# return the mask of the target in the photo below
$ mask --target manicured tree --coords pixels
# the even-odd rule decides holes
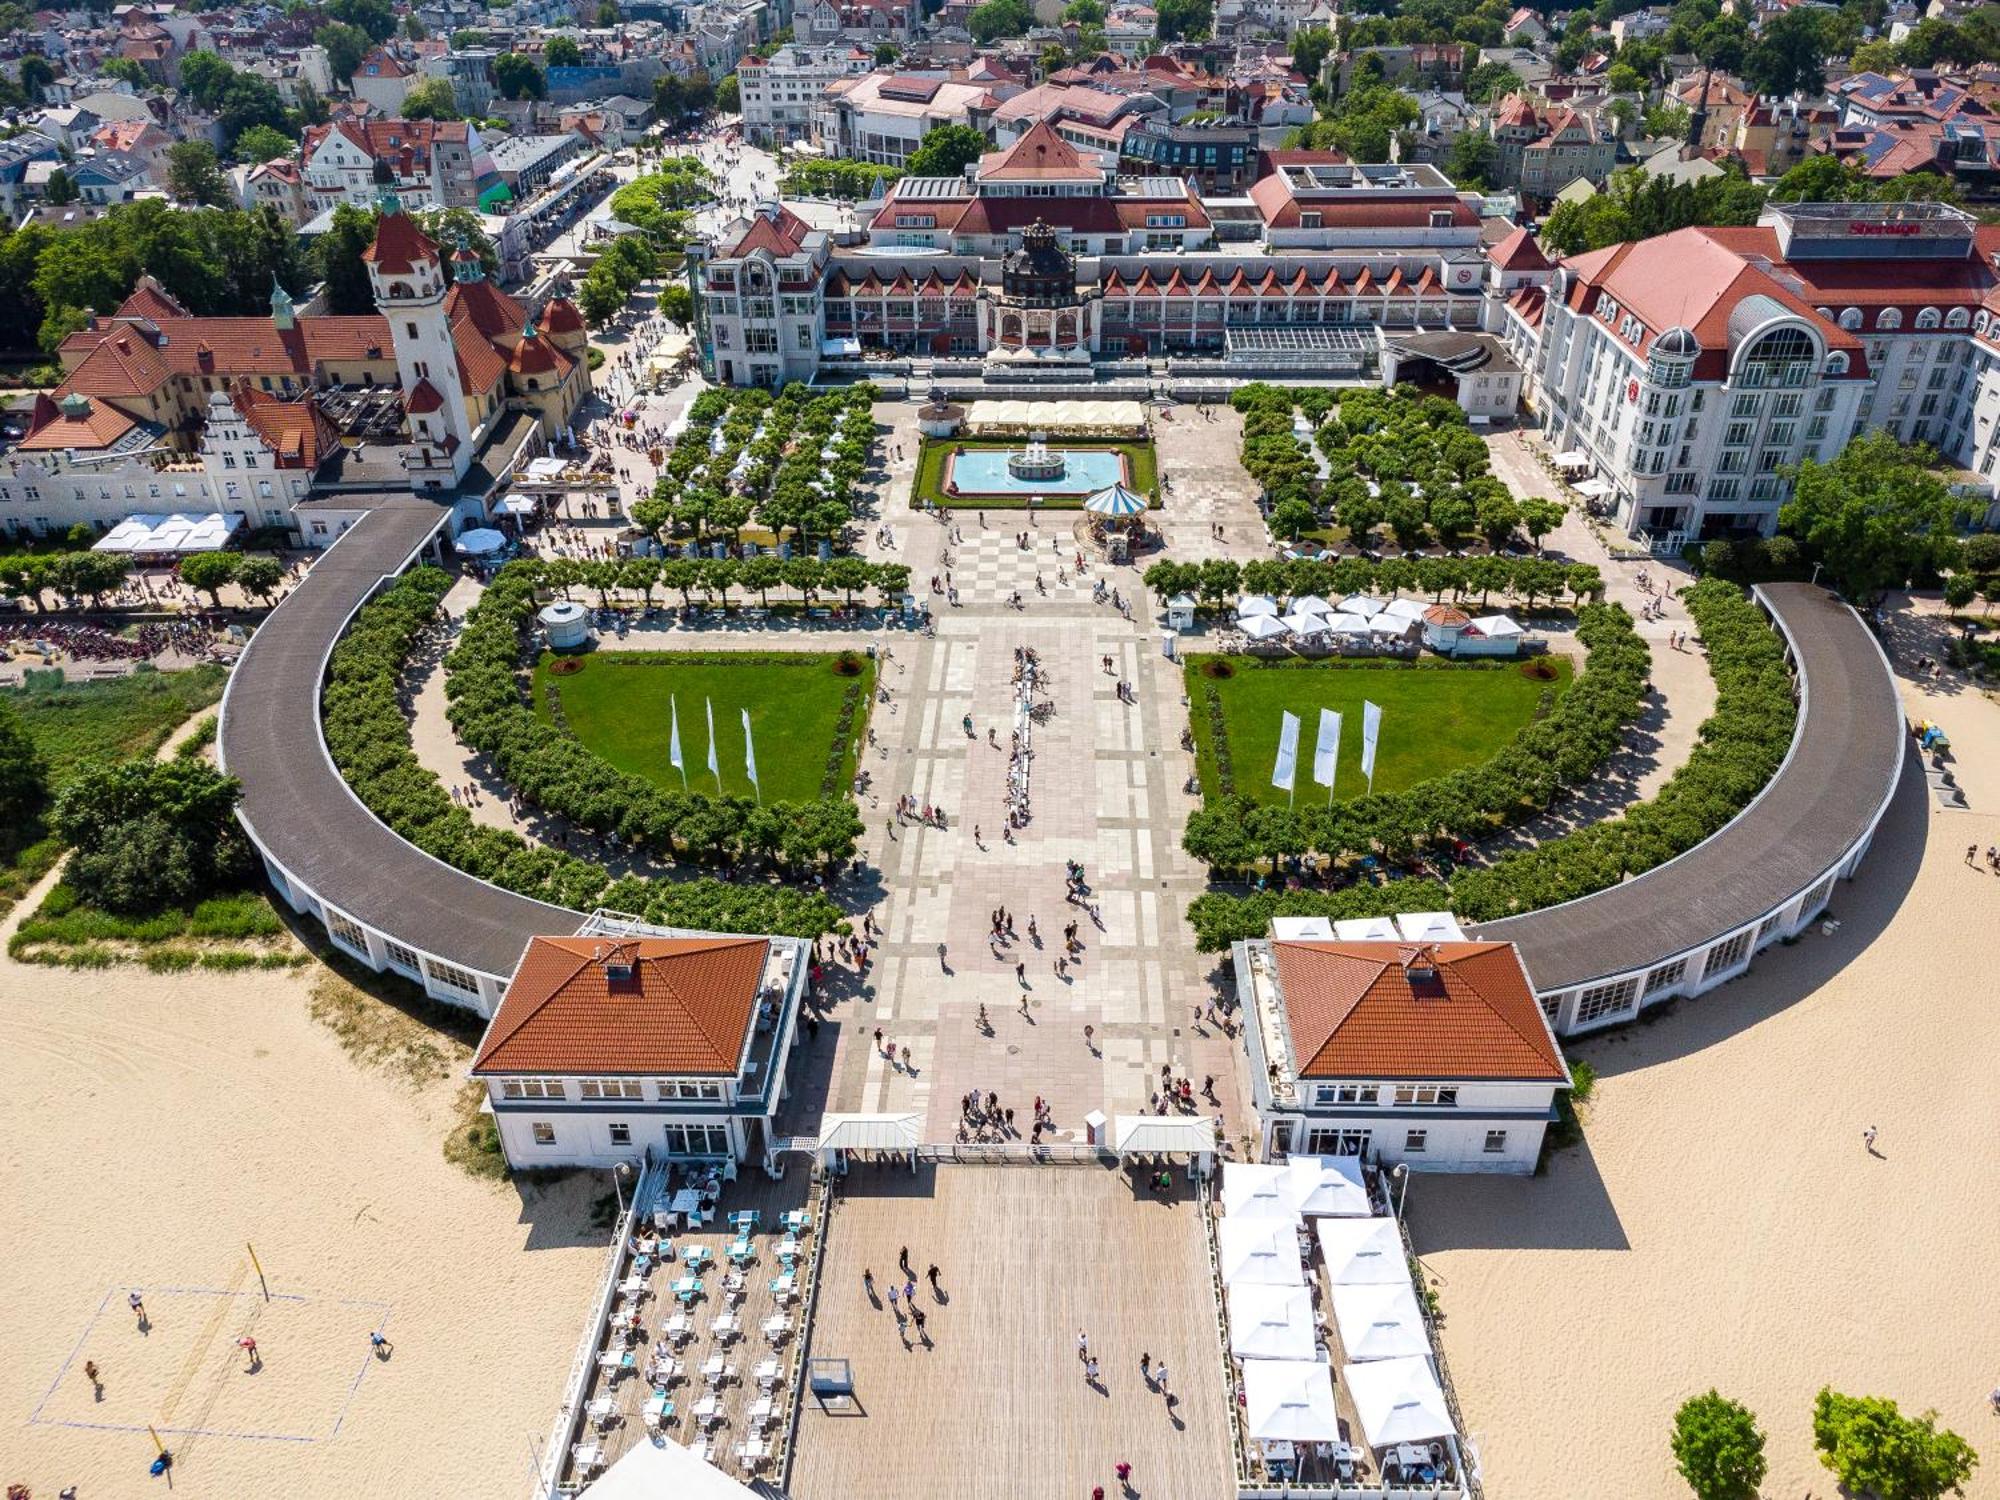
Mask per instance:
[[[1943,594],[1947,607],[1954,612],[1964,609],[1972,603],[1979,593],[1978,582],[1968,574],[1953,574],[1945,583]]]
[[[237,571],[237,582],[246,593],[268,603],[285,576],[284,568],[276,559],[265,556],[250,556],[242,559]]]
[[[1765,1437],[1748,1408],[1712,1390],[1684,1401],[1675,1414],[1671,1445],[1678,1469],[1698,1500],[1754,1500],[1768,1468],[1764,1454]]]
[[[1542,547],[1544,537],[1559,526],[1565,513],[1565,507],[1557,502],[1541,499],[1529,499],[1521,502],[1519,507],[1521,524],[1533,541],[1538,554]]]
[[[1886,430],[1854,440],[1826,465],[1809,460],[1798,466],[1792,498],[1779,509],[1780,525],[1823,561],[1826,573],[1848,597],[1868,601],[1916,574],[1951,564],[1961,549],[1955,531],[1972,514],[1972,502],[1955,495],[1929,467],[1936,457],[1927,449],[1906,447]]]
[[[190,587],[209,594],[213,604],[220,608],[219,589],[237,577],[241,560],[238,554],[229,552],[195,553],[182,560],[179,566],[179,575],[182,581]]]
[[[756,591],[761,606],[768,608],[768,591],[784,582],[784,571],[782,561],[770,552],[743,560],[739,574],[739,581],[744,588]]]
[[[1946,1494],[1959,1494],[1979,1461],[1976,1452],[1956,1432],[1938,1427],[1934,1410],[1913,1418],[1903,1417],[1896,1402],[1887,1398],[1853,1397],[1822,1387],[1812,1410],[1814,1439],[1823,1463],[1849,1492],[1876,1496],[1880,1500],[1934,1500]]]
[[[0,838],[9,838],[24,825],[29,815],[42,801],[46,792],[46,763],[10,702],[0,696]]]

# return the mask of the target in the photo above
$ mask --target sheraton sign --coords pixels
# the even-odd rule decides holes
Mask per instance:
[[[1855,235],[1878,236],[1915,236],[1921,232],[1922,225],[1912,222],[1873,223],[1862,221],[1853,221],[1848,224],[1848,232]]]

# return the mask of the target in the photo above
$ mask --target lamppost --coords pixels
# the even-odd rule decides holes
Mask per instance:
[[[622,1190],[622,1180],[630,1175],[631,1169],[627,1162],[619,1161],[613,1167],[614,1190],[617,1196],[619,1215],[623,1217],[625,1210],[625,1203]]]
[[[1403,1208],[1410,1172],[1407,1163],[1398,1163],[1390,1173],[1391,1179],[1397,1183],[1396,1216],[1400,1222],[1403,1215]]]
[[[1816,561],[1813,565],[1813,569],[1809,583],[1816,586],[1817,576],[1824,563]]]

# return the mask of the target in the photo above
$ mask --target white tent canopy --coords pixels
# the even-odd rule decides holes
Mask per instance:
[[[1613,492],[1613,487],[1603,479],[1593,477],[1580,480],[1573,486],[1580,495],[1593,498],[1606,496]]]
[[[594,1482],[579,1492],[581,1500],[658,1500],[671,1495],[677,1500],[754,1500],[760,1493],[710,1465],[681,1444],[660,1437],[636,1442]]]
[[[1280,915],[1272,917],[1272,936],[1279,940],[1332,940],[1335,936],[1333,925],[1329,919],[1324,917],[1297,917]]]
[[[1227,1288],[1231,1354],[1239,1358],[1310,1361],[1317,1357],[1317,1331],[1309,1292],[1304,1286],[1286,1287],[1255,1283],[1240,1283]]]
[[[1361,1160],[1358,1156],[1328,1156],[1292,1155],[1287,1163],[1285,1188],[1292,1206],[1298,1213],[1309,1216],[1368,1216],[1373,1210],[1363,1179]]]
[[[1276,616],[1279,612],[1276,600],[1267,595],[1251,594],[1239,600],[1236,611],[1239,619],[1260,615]]]
[[[1113,1139],[1114,1150],[1120,1155],[1211,1154],[1218,1150],[1214,1120],[1208,1117],[1167,1117],[1150,1115],[1122,1116],[1116,1118]]]
[[[1410,598],[1397,598],[1389,603],[1380,611],[1380,615],[1409,624],[1415,624],[1421,622],[1425,610],[1430,607],[1424,600]]]
[[[978,400],[970,404],[965,424],[968,435],[1023,434],[1039,430],[1054,437],[1062,433],[1136,435],[1146,430],[1143,405],[1136,401],[1068,401]]]
[[[243,512],[176,513],[135,513],[124,518],[93,545],[93,551],[133,555],[187,554],[221,549],[246,524]]]
[[[507,545],[507,537],[500,531],[489,528],[473,528],[463,532],[455,539],[454,548],[457,553],[468,556],[484,556],[501,550]]]
[[[1334,613],[1334,606],[1320,596],[1309,594],[1292,599],[1291,605],[1292,612],[1297,613],[1329,614]]]
[[[1505,614],[1495,614],[1474,618],[1470,624],[1482,634],[1492,639],[1519,637],[1523,632],[1521,628],[1515,621]]]
[[[1350,596],[1341,600],[1339,606],[1341,611],[1367,617],[1380,612],[1383,607],[1382,601],[1366,594]]]
[[[1409,1284],[1410,1274],[1396,1220],[1388,1217],[1358,1218],[1321,1217],[1314,1226],[1330,1281],[1336,1287],[1348,1285]]]
[[[1427,1358],[1414,1356],[1347,1365],[1342,1372],[1369,1446],[1378,1449],[1400,1442],[1417,1442],[1456,1435],[1440,1386]]]
[[[1217,1227],[1218,1264],[1225,1285],[1252,1284],[1275,1286],[1303,1286],[1304,1275],[1292,1221],[1272,1219],[1224,1219]]]
[[[1223,1207],[1225,1215],[1233,1219],[1276,1218],[1295,1223],[1297,1215],[1286,1168],[1281,1164],[1229,1162],[1223,1166]]]
[[[1245,635],[1257,640],[1266,640],[1286,636],[1289,632],[1289,627],[1275,616],[1258,614],[1239,619],[1239,627]]]
[[[1385,916],[1371,918],[1341,919],[1334,923],[1337,938],[1342,941],[1398,941],[1400,936],[1393,919]]]
[[[1560,467],[1567,469],[1581,468],[1587,466],[1589,462],[1588,456],[1580,450],[1568,450],[1555,455],[1555,463]]]
[[[1328,1442],[1340,1440],[1330,1366],[1324,1363],[1251,1359],[1243,1362],[1245,1412],[1250,1436],[1257,1441]]]
[[[1429,1339],[1411,1286],[1407,1280],[1401,1283],[1336,1284],[1332,1293],[1333,1314],[1347,1358],[1356,1362],[1429,1355]]]
[[[1326,630],[1330,633],[1339,636],[1356,636],[1370,634],[1370,622],[1368,618],[1357,614],[1347,613],[1338,613],[1326,617]]]
[[[1464,934],[1452,913],[1445,912],[1399,914],[1395,919],[1401,937],[1409,941],[1426,942],[1456,942],[1465,940]]]
[[[921,1142],[922,1115],[913,1113],[901,1114],[829,1114],[823,1117],[818,1144],[821,1152],[833,1150],[898,1152],[913,1151]]]
[[[1323,615],[1301,610],[1295,608],[1293,612],[1283,617],[1280,622],[1294,634],[1303,635],[1324,633],[1327,628],[1327,618]]]

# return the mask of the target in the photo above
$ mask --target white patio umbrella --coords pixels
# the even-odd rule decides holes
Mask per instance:
[[[1342,1374],[1369,1445],[1376,1450],[1399,1442],[1418,1442],[1454,1435],[1454,1427],[1441,1390],[1427,1358],[1416,1356],[1345,1365]]]
[[[1330,1281],[1334,1286],[1409,1283],[1410,1273],[1396,1221],[1388,1217],[1352,1218],[1323,1217],[1315,1220],[1314,1228]]]
[[[1226,1162],[1223,1166],[1223,1206],[1225,1215],[1232,1219],[1279,1218],[1296,1224],[1297,1215],[1287,1168],[1283,1164]]]
[[[1282,1360],[1313,1360],[1317,1351],[1317,1336],[1310,1295],[1303,1286],[1286,1287],[1255,1283],[1240,1283],[1227,1288],[1231,1354],[1239,1358],[1266,1358]]]
[[[1340,1440],[1340,1432],[1334,1402],[1331,1366],[1316,1362],[1251,1359],[1243,1363],[1245,1413],[1250,1436],[1257,1441],[1319,1442]]]
[[[1338,637],[1348,637],[1365,636],[1371,633],[1369,621],[1366,617],[1349,613],[1336,613],[1325,617],[1325,628],[1328,633]]]
[[[1315,614],[1331,614],[1335,612],[1334,606],[1324,599],[1316,595],[1309,594],[1292,599],[1291,612],[1309,612]]]
[[[1147,507],[1147,501],[1121,484],[1114,484],[1089,496],[1083,506],[1087,512],[1115,517],[1129,517],[1143,514]]]
[[[1264,614],[1256,614],[1245,617],[1239,617],[1238,628],[1245,634],[1256,640],[1267,640],[1282,637],[1290,633],[1290,627],[1275,616]]]
[[[1327,619],[1326,615],[1300,610],[1295,608],[1293,612],[1283,617],[1281,621],[1292,633],[1299,635],[1323,634],[1327,627]]]
[[[1279,612],[1276,601],[1268,595],[1253,594],[1244,596],[1238,603],[1236,612],[1239,619],[1260,615],[1276,616]]]
[[[1382,600],[1363,594],[1350,596],[1341,600],[1338,605],[1341,611],[1366,617],[1380,612],[1384,606]]]
[[[1484,636],[1495,639],[1518,637],[1523,633],[1520,626],[1509,617],[1503,614],[1494,614],[1474,618],[1471,623]]]
[[[502,550],[507,544],[507,537],[498,530],[489,528],[473,528],[460,534],[454,544],[455,551],[463,556],[483,556]]]
[[[1218,1266],[1225,1285],[1254,1284],[1274,1286],[1301,1286],[1305,1281],[1292,1221],[1265,1219],[1223,1220],[1217,1227]]]
[[[1364,1184],[1360,1157],[1356,1156],[1325,1156],[1293,1155],[1287,1163],[1287,1186],[1292,1205],[1299,1214],[1310,1216],[1366,1216],[1374,1211]]]
[[[1407,1281],[1402,1283],[1347,1284],[1334,1286],[1332,1296],[1334,1318],[1347,1357],[1355,1362],[1428,1355],[1429,1341],[1411,1286]]]

